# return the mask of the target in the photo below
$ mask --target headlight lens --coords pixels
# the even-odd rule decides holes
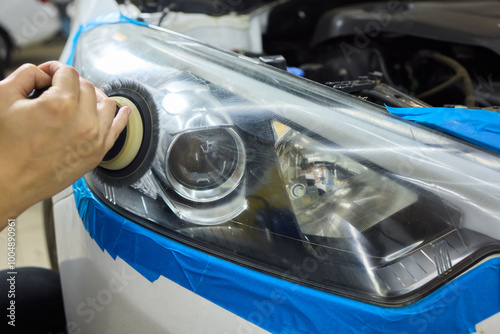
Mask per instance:
[[[74,64],[81,74],[98,86],[122,79],[137,81],[149,91],[159,109],[159,131],[158,146],[149,170],[134,185],[119,188],[90,174],[85,177],[91,189],[112,208],[140,223],[209,252],[280,277],[356,299],[383,305],[403,305],[415,301],[485,255],[499,250],[500,230],[500,160],[498,156],[393,117],[360,100],[163,30],[124,24],[99,26],[81,35],[77,45]]]
[[[238,185],[243,175],[245,167],[245,155],[244,146],[240,138],[235,131],[229,128],[217,128],[212,129],[181,133],[170,144],[164,166],[167,178],[177,193],[189,200],[203,202],[213,201],[222,198],[233,191]]]

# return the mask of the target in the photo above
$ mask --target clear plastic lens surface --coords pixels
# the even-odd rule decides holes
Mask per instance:
[[[127,187],[100,180],[92,173],[85,177],[93,192],[112,208],[128,218],[175,239],[216,255],[270,274],[320,289],[375,304],[398,306],[414,302],[486,256],[500,250],[500,160],[498,156],[446,136],[393,117],[379,109],[355,98],[231,53],[225,52],[163,30],[126,24],[112,24],[98,27],[83,34],[77,44],[74,64],[81,74],[98,86],[125,79],[140,83],[150,93],[158,107],[159,123],[158,146],[150,168],[139,181]]]
[[[245,167],[245,155],[244,146],[239,136],[233,130],[225,128],[215,128],[179,134],[170,144],[164,168],[169,182],[181,196],[194,201],[213,201],[221,198],[233,191],[242,178]]]

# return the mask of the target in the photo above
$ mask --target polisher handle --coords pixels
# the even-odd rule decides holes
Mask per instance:
[[[26,98],[33,99],[37,98],[43,94],[43,92],[44,92],[50,88],[50,86],[47,87],[39,89],[34,89]]]

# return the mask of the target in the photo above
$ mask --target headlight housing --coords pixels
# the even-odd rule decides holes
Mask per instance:
[[[122,80],[138,82],[151,96],[158,111],[156,149],[147,162],[149,167],[137,182],[125,187],[91,173],[85,178],[92,191],[113,209],[135,221],[177,240],[246,266],[306,285],[375,304],[397,306],[413,302],[485,256],[500,249],[500,161],[499,156],[388,115],[376,107],[347,95],[269,67],[241,56],[219,50],[164,30],[125,24],[102,25],[81,35],[76,48],[74,65],[83,76],[98,86]]]

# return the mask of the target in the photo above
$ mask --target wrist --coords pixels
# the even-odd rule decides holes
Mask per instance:
[[[0,205],[0,231],[4,229],[8,224],[10,220],[14,220],[23,212],[17,212],[4,207],[3,205]]]
[[[29,205],[26,201],[26,197],[22,195],[27,193],[21,189],[21,183],[13,180],[17,179],[11,175],[6,168],[2,169],[2,175],[0,175],[0,230],[4,228],[7,224],[9,219],[16,219]]]

